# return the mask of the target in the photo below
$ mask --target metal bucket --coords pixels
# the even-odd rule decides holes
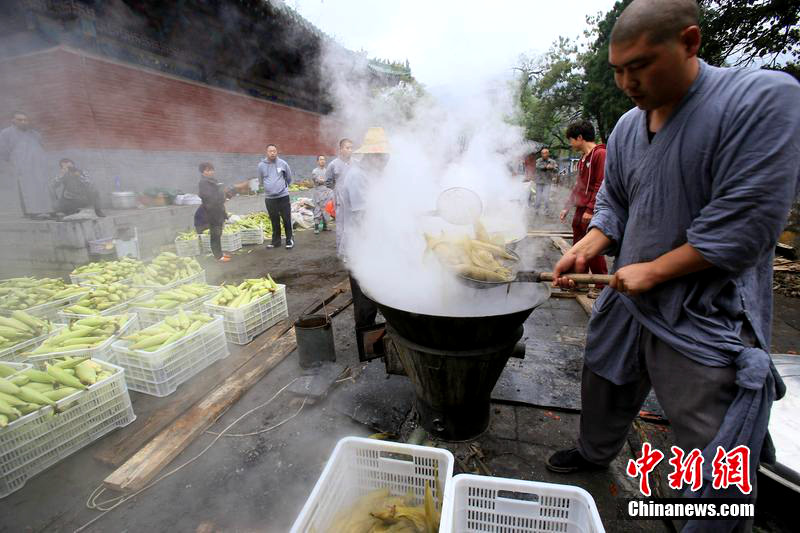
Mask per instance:
[[[299,363],[302,368],[309,368],[320,365],[323,361],[335,361],[336,359],[333,333],[330,318],[325,315],[306,315],[301,317],[294,323]]]

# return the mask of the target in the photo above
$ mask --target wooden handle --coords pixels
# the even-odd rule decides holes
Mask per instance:
[[[576,283],[585,284],[609,284],[613,276],[609,275],[589,274],[570,273],[568,274],[562,274],[562,277],[572,280]],[[553,281],[553,272],[541,272],[538,278],[543,281]]]

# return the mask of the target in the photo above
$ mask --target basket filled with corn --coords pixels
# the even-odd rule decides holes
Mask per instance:
[[[163,321],[130,335],[124,335],[112,345],[114,362],[125,369],[128,387],[132,390],[161,397],[171,394],[182,384],[217,360],[227,357],[229,353],[221,317],[214,317],[205,313],[179,311]]]
[[[171,252],[163,252],[144,267],[143,271],[133,276],[133,286],[161,291],[170,289],[186,283],[205,282],[205,272],[196,259],[189,257],[180,257]]]
[[[288,316],[288,309],[284,285],[277,284],[269,275],[267,278],[253,279],[248,279],[238,285],[223,285],[219,293],[203,304],[210,314],[223,315],[225,332],[229,342],[241,345],[251,342],[253,338]]]
[[[152,298],[145,301],[140,301],[131,307],[131,311],[138,314],[140,326],[146,327],[162,321],[180,310],[187,311],[203,311],[203,303],[212,298],[220,291],[220,287],[201,283],[189,283],[158,293]]]
[[[139,329],[137,314],[124,314],[115,316],[101,316],[81,317],[72,320],[70,324],[57,331],[45,340],[37,348],[23,353],[26,361],[39,364],[50,359],[61,357],[68,357],[77,358],[84,357],[108,360],[113,356],[111,345],[119,336]]]
[[[268,214],[263,212],[251,213],[242,217],[240,221],[231,224],[229,225],[239,230],[241,238],[241,243],[243,246],[248,245],[258,245],[263,244],[265,233],[271,230],[271,224]]]
[[[62,308],[74,302],[88,292],[89,288],[67,284],[62,279],[38,278],[13,278],[0,283],[0,315],[9,316],[16,310],[22,310],[31,315],[51,321],[57,319],[58,311]]]
[[[12,312],[11,317],[0,317],[0,361],[11,362],[23,362],[27,359],[24,353],[36,347],[48,338],[60,326],[55,326],[48,321],[18,310]]]
[[[221,236],[221,250],[227,252],[232,252],[241,249],[242,245],[241,235],[238,229],[231,225],[226,225]],[[200,235],[200,240],[201,252],[204,254],[208,254],[212,253],[210,241],[210,235],[208,229]]]
[[[130,305],[153,297],[153,291],[130,286],[120,283],[114,283],[108,285],[96,286],[89,292],[84,294],[77,302],[62,309],[57,313],[62,322],[66,322],[72,319],[89,316],[109,316],[124,313]]]
[[[181,232],[175,240],[176,254],[181,257],[191,257],[199,255],[201,254],[199,236],[194,230],[186,232]]]
[[[72,358],[52,361],[44,370],[36,370],[27,365],[0,364],[0,446],[0,499],[23,487],[28,479],[115,429],[129,424],[135,419],[122,368],[104,361]]]
[[[133,275],[143,267],[143,263],[136,259],[126,257],[117,261],[99,262],[90,263],[74,269],[70,274],[70,278],[73,284],[87,286],[93,286],[104,285],[112,283],[123,283],[130,284]]]

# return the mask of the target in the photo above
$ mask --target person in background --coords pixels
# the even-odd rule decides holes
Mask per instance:
[[[12,125],[0,131],[0,161],[9,163],[11,170],[11,174],[16,178],[22,213],[25,217],[36,219],[47,219],[51,217],[54,209],[47,168],[45,151],[42,145],[40,133],[31,128],[29,116],[25,113],[19,111],[14,113]]]
[[[198,234],[205,230],[203,226],[207,225],[209,232],[211,249],[215,259],[221,262],[230,262],[230,257],[223,254],[221,246],[221,236],[227,215],[225,205],[226,196],[223,185],[215,179],[215,167],[210,163],[206,162],[199,165],[199,170],[201,174],[198,187],[202,203],[195,215],[195,224]],[[198,226],[198,222],[206,222]]]
[[[536,196],[534,208],[535,214],[538,214],[541,205],[544,204],[545,215],[550,215],[549,202],[550,191],[552,185],[557,179],[559,167],[557,161],[550,158],[550,152],[548,148],[541,149],[541,157],[535,161],[535,174]]]
[[[312,194],[312,200],[314,204],[314,233],[318,234],[322,231],[328,231],[327,225],[332,217],[327,209],[329,203],[334,201],[334,192],[325,185],[325,175],[319,175],[315,177],[315,185]]]
[[[92,207],[97,217],[106,217],[99,206],[99,193],[83,170],[78,169],[73,161],[67,158],[59,160],[60,173],[51,181],[50,188],[53,196],[56,200],[56,217],[60,218],[72,215],[79,212],[83,208]]]
[[[331,189],[335,190],[336,183],[346,174],[352,162],[353,142],[347,138],[342,138],[339,142],[339,152],[338,157],[333,160],[328,166],[326,172],[326,186]]]
[[[324,182],[326,175],[326,157],[323,155],[319,155],[317,159],[317,165],[312,171],[312,182],[316,185],[318,177],[322,177]]]
[[[586,234],[593,215],[597,194],[603,182],[606,156],[606,146],[595,142],[595,128],[589,121],[581,120],[570,124],[566,131],[566,135],[573,150],[581,153],[582,157],[578,164],[578,176],[570,196],[564,208],[560,214],[560,221],[565,221],[569,209],[574,205],[575,211],[572,222],[573,238],[573,245],[582,239]],[[594,274],[607,274],[608,270],[604,255],[600,254],[590,260],[588,266],[590,272]],[[589,296],[597,297],[596,291],[592,291]]]
[[[278,157],[278,147],[274,144],[268,144],[266,150],[266,158],[261,161],[258,166],[258,171],[266,197],[265,202],[272,226],[272,239],[266,248],[273,248],[281,246],[281,220],[283,221],[286,238],[286,249],[294,248],[291,215],[291,205],[288,188],[292,181],[292,172],[288,163]]]
[[[557,452],[548,461],[548,468],[561,473],[605,469],[625,445],[628,431],[652,387],[674,431],[676,445],[686,453],[698,449],[703,457],[702,484],[697,491],[685,487],[682,495],[689,498],[738,498],[741,502],[754,504],[759,461],[775,465],[775,449],[768,432],[771,407],[787,390],[769,355],[773,304],[773,262],[775,246],[800,187],[800,84],[787,73],[758,69],[717,68],[696,57],[701,44],[700,11],[695,0],[635,0],[621,13],[611,33],[608,59],[617,85],[636,105],[619,119],[609,140],[605,180],[598,196],[588,234],[571,248],[554,267],[555,285],[571,286],[561,273],[581,272],[592,258],[608,252],[615,257],[615,276],[594,305],[587,332],[581,390],[582,406],[577,447]],[[753,519],[689,520],[681,531],[751,531]],[[714,474],[720,463],[729,465],[739,482],[713,486],[721,478]],[[671,451],[662,449],[666,463]]]
[[[337,250],[347,269],[348,265],[347,253],[350,240],[354,238],[361,224],[366,208],[366,190],[370,182],[380,177],[389,159],[388,143],[383,128],[371,126],[366,133],[364,142],[360,148],[352,153],[363,154],[360,161],[349,166],[348,171],[337,184],[335,192],[336,199],[337,231]],[[377,305],[363,293],[351,271],[349,275],[353,302],[356,333],[361,328],[373,325],[377,314]]]

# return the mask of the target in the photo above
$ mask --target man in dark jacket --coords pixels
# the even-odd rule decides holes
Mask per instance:
[[[223,255],[221,247],[221,236],[226,217],[225,201],[226,197],[223,186],[215,178],[215,169],[211,163],[203,163],[198,166],[201,174],[199,185],[199,195],[202,201],[202,205],[198,210],[203,210],[205,214],[205,220],[208,225],[212,253],[219,262],[230,262],[230,257]]]
[[[56,201],[56,209],[60,216],[68,216],[79,212],[82,208],[93,207],[97,217],[105,217],[99,205],[99,193],[85,173],[77,167],[73,161],[68,158],[59,160],[60,174],[51,181],[51,189]]]

